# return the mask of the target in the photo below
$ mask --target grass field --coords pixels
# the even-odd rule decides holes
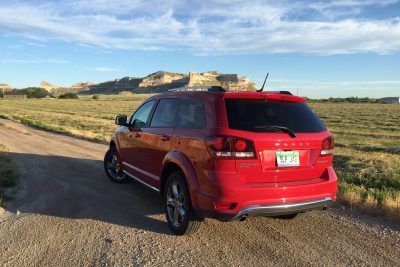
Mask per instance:
[[[380,213],[400,218],[400,105],[370,104],[346,104],[316,103],[311,105],[335,137],[336,144],[334,162],[335,169],[339,178],[339,195],[341,201]]]
[[[310,104],[334,135],[336,143],[334,165],[340,180],[339,198],[343,202],[377,212],[400,217],[400,105],[331,103],[313,103]],[[57,132],[61,132],[99,142],[108,143],[111,133],[115,130],[114,117],[119,114],[130,115],[148,95],[124,96],[105,96],[101,95],[99,100],[93,100],[89,97],[84,97],[78,100],[43,99],[9,100],[0,100],[0,116],[41,128]]]
[[[0,207],[4,207],[4,199],[5,201],[4,191],[8,188],[14,186],[17,175],[16,169],[14,164],[10,158],[6,156],[6,148],[2,145],[0,143]]]
[[[98,142],[106,143],[110,140],[110,135],[115,129],[114,118],[119,114],[132,114],[144,99],[148,98],[151,95],[125,96],[106,96],[102,95],[99,100],[92,100],[89,96],[76,100],[50,99],[36,99],[14,100],[0,100],[0,116],[14,120],[29,125],[56,132],[60,132]]]

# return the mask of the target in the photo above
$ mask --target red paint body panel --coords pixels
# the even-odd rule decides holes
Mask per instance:
[[[152,128],[148,126],[137,129],[129,127],[120,127],[113,138],[115,143],[125,170],[148,184],[162,191],[163,178],[162,173],[168,165],[173,164],[179,167],[185,176],[190,192],[193,208],[223,214],[235,214],[244,208],[253,205],[263,205],[306,201],[329,197],[335,201],[337,189],[337,178],[332,166],[332,155],[324,156],[320,155],[323,140],[331,136],[328,130],[315,133],[296,133],[296,138],[291,138],[287,133],[275,132],[253,132],[230,129],[228,123],[224,99],[230,98],[261,99],[276,101],[304,103],[305,99],[297,96],[254,92],[234,92],[226,93],[204,92],[172,92],[154,96],[149,99],[153,100],[171,98],[199,100],[203,103],[206,117],[206,129]],[[254,143],[255,157],[250,159],[228,159],[216,158],[210,154],[204,138],[211,136],[228,136],[250,140]],[[276,161],[276,151],[299,151],[300,165],[295,167],[278,167]],[[225,202],[232,203],[229,209],[219,209],[218,202]]]

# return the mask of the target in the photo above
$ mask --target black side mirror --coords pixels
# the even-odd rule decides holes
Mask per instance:
[[[118,115],[115,120],[115,124],[122,126],[127,126],[127,116],[125,115]]]

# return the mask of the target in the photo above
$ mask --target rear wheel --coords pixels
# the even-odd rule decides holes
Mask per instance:
[[[191,204],[189,191],[184,178],[184,176],[181,172],[177,171],[170,174],[165,184],[164,191],[164,201],[166,216],[167,221],[169,226],[174,233],[178,235],[190,235],[195,233],[199,228],[201,222],[195,215]]]
[[[104,159],[104,165],[105,171],[107,175],[113,182],[118,183],[122,183],[127,181],[128,179],[127,175],[123,172],[120,166],[118,158],[118,154],[115,148],[115,147],[112,146],[106,153]]]

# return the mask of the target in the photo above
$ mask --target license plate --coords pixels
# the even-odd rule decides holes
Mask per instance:
[[[280,167],[285,167],[300,166],[299,153],[299,151],[278,151],[276,152],[277,166]]]

